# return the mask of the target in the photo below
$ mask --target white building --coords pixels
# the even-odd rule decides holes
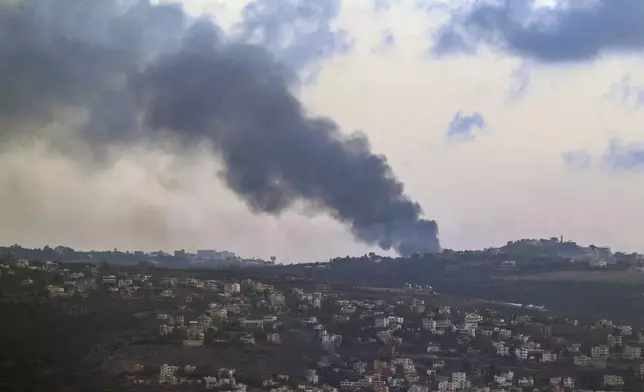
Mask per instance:
[[[386,328],[389,324],[389,319],[385,317],[379,317],[374,320],[375,327],[380,328]]]
[[[541,362],[547,363],[551,362],[555,362],[557,359],[557,354],[552,352],[544,351],[542,354]]]
[[[407,392],[430,392],[431,388],[427,385],[417,384],[413,384],[408,388]],[[393,387],[401,386],[399,385],[391,385],[395,383],[391,383],[389,384]]]
[[[283,294],[279,293],[273,293],[268,297],[269,303],[273,306],[281,306],[285,305],[285,298]]]
[[[450,315],[451,313],[451,306],[441,306],[438,311],[439,314],[442,315]]]
[[[269,333],[267,336],[267,341],[271,343],[277,344],[281,343],[281,335],[278,333]]]
[[[453,373],[452,374],[452,380],[456,385],[457,383],[457,388],[463,388],[465,385],[467,381],[467,374],[464,372],[455,372]]]
[[[51,285],[50,284],[47,288],[47,291],[51,294],[63,294],[65,290],[63,289],[65,288],[57,286]]]
[[[607,338],[608,344],[611,347],[621,346],[623,342],[623,337],[620,335],[614,335],[610,334],[612,335],[608,335],[608,340]]]
[[[593,259],[588,262],[590,266],[590,267],[597,268],[604,268],[607,266],[607,262],[605,260],[601,259]]]
[[[173,384],[177,383],[176,371],[180,370],[178,366],[173,366],[165,364],[160,367],[159,380],[159,384]]]
[[[624,380],[622,376],[612,375],[604,375],[604,385],[614,387],[624,386]]]
[[[604,358],[609,356],[609,351],[610,353],[609,347],[605,345],[601,345],[599,346],[595,346],[591,348],[591,356],[594,358]]]
[[[353,364],[353,369],[357,372],[362,374],[363,373],[366,371],[367,365],[365,362],[358,361]]]
[[[213,389],[217,387],[218,385],[218,381],[216,377],[211,376],[207,376],[203,378],[204,382],[204,385],[206,389]]]
[[[623,354],[624,358],[632,360],[641,358],[642,351],[641,347],[631,346],[625,346],[623,350]]]
[[[515,354],[518,360],[524,360],[528,359],[528,355],[529,353],[528,349],[524,348],[520,348],[515,350]]]
[[[476,313],[467,313],[465,316],[465,323],[478,323],[482,321],[483,319],[484,318],[480,315]]]
[[[436,330],[437,324],[435,320],[427,318],[423,318],[422,321],[422,328],[426,330],[430,330],[432,331]]]
[[[230,294],[240,293],[241,289],[241,287],[239,283],[226,283],[224,286],[224,292]]]
[[[517,380],[517,382],[518,386],[523,388],[528,387],[533,387],[534,385],[534,381],[533,377],[523,377]]]
[[[437,345],[428,345],[427,349],[427,353],[436,353],[440,352],[440,347]]]
[[[512,383],[508,381],[505,375],[495,375],[494,378],[495,383],[502,387],[508,386]]]
[[[315,385],[318,384],[319,380],[319,377],[316,370],[312,369],[307,370],[306,379],[309,384]]]
[[[445,381],[440,382],[438,385],[438,390],[442,392],[452,392],[457,390],[458,388],[456,384],[456,383],[445,380]]]

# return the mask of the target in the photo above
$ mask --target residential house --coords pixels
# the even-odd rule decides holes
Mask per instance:
[[[244,334],[241,338],[240,336],[240,342],[247,344],[251,344],[254,345],[255,343],[255,338],[253,335],[249,334],[245,335]]]
[[[641,347],[626,345],[623,349],[623,357],[626,359],[633,360],[638,359],[641,357],[642,353],[642,349]]]
[[[241,285],[238,283],[226,283],[224,286],[224,292],[230,294],[236,294],[241,292]]]
[[[267,341],[274,344],[279,344],[282,342],[281,335],[278,333],[268,333],[266,339],[267,337]]]
[[[376,328],[386,328],[389,324],[389,319],[386,317],[379,317],[374,320],[374,324]]]
[[[574,365],[579,366],[586,366],[592,363],[592,358],[584,355],[574,356],[573,361]]]
[[[605,358],[609,356],[610,350],[608,346],[604,345],[599,345],[601,346],[595,346],[591,348],[591,357],[594,358]]]
[[[159,380],[159,384],[176,384],[177,382],[176,372],[179,370],[179,367],[165,364],[160,367]]]
[[[609,334],[607,340],[609,348],[610,347],[615,347],[622,346],[623,341],[623,337],[621,335],[617,335]]]
[[[557,355],[558,354],[546,351],[545,351],[542,353],[541,362],[545,363],[554,362],[557,360]]]
[[[518,386],[524,388],[529,387],[533,387],[534,385],[534,378],[532,377],[521,377],[523,378],[519,378],[517,381]]]
[[[441,350],[440,346],[433,344],[429,344],[427,348],[427,353],[437,353],[441,351]]]
[[[603,379],[604,381],[604,385],[610,387],[620,387],[624,385],[624,380],[622,376],[612,375],[604,375]]]
[[[432,331],[436,330],[437,326],[437,324],[435,320],[427,318],[423,318],[422,321],[422,328],[426,330],[430,330]]]

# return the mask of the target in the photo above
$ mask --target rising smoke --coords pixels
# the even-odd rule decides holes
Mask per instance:
[[[298,201],[303,201],[349,226],[357,240],[386,249],[393,248],[403,255],[436,252],[439,248],[436,222],[422,219],[421,207],[404,195],[403,186],[394,176],[384,157],[372,153],[367,138],[360,134],[344,135],[331,119],[310,117],[289,88],[297,79],[295,74],[275,60],[268,51],[260,47],[232,41],[209,19],[190,20],[178,5],[152,5],[144,0],[126,8],[116,0],[100,1],[25,0],[0,5],[0,114],[5,142],[23,138],[27,128],[36,137],[47,138],[50,148],[94,170],[101,170],[96,164],[109,162],[112,151],[136,144],[172,143],[172,151],[179,155],[207,145],[224,163],[223,180],[254,212],[279,215]],[[43,135],[42,128],[33,123],[46,124],[71,108],[83,114],[81,124],[68,132]]]

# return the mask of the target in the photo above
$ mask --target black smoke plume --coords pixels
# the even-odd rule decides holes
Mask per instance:
[[[367,138],[360,134],[344,135],[331,119],[309,116],[289,88],[298,79],[263,48],[228,40],[215,24],[206,19],[190,20],[178,5],[155,6],[142,0],[125,9],[118,1],[26,0],[0,6],[0,115],[4,138],[14,137],[25,128],[19,124],[29,121],[50,122],[61,108],[79,108],[89,113],[86,123],[71,134],[51,136],[52,146],[67,154],[102,158],[112,148],[131,143],[153,143],[170,137],[184,149],[208,144],[225,165],[223,180],[253,211],[278,215],[300,199],[348,225],[358,240],[405,254],[438,252],[439,248],[436,222],[422,219],[421,207],[404,195],[403,186],[395,177],[385,158],[372,153]]]

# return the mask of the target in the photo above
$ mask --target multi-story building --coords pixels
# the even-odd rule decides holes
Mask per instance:
[[[520,348],[515,350],[515,354],[518,360],[524,360],[528,359],[529,352],[528,349],[524,348]]]
[[[608,346],[613,347],[617,347],[622,345],[623,341],[623,337],[620,335],[614,335],[610,334],[607,339],[608,345]]]
[[[608,346],[604,345],[599,345],[601,346],[595,346],[591,348],[591,356],[594,358],[604,358],[609,356],[610,350]]]
[[[542,354],[541,362],[547,363],[550,362],[555,362],[557,359],[557,354],[552,352],[544,351]]]
[[[173,332],[174,328],[172,325],[169,325],[163,324],[161,325],[160,326],[160,334],[161,336],[165,336]]]
[[[498,355],[505,356],[509,356],[510,354],[510,347],[508,346],[498,346],[496,347],[497,353]]]
[[[437,324],[435,320],[427,318],[423,318],[422,321],[422,328],[426,330],[430,330],[432,331],[436,330],[437,326]]]
[[[306,379],[309,384],[316,385],[319,381],[319,375],[318,375],[316,370],[312,369],[307,370]]]
[[[179,370],[179,366],[173,366],[165,364],[160,367],[159,380],[159,384],[176,384],[177,382],[176,372]]]
[[[224,292],[229,294],[233,294],[240,293],[241,289],[241,287],[239,283],[226,283],[224,286]]]
[[[367,364],[364,362],[358,361],[353,364],[353,368],[356,372],[361,373],[361,374],[365,372],[367,368]]]
[[[484,318],[480,315],[476,313],[467,313],[465,316],[465,323],[478,323],[482,321],[483,319]]]
[[[604,384],[605,386],[614,387],[619,387],[624,385],[624,380],[622,376],[612,375],[604,375]]]
[[[269,295],[268,300],[271,306],[284,306],[285,304],[285,298],[283,294],[279,293],[273,293]]]
[[[501,387],[505,387],[506,386],[511,385],[511,381],[507,380],[506,376],[504,375],[495,375],[494,378],[495,383],[499,386]]]
[[[451,307],[449,306],[441,306],[438,310],[438,314],[446,316],[447,315],[451,315]]]
[[[389,319],[385,317],[379,317],[374,320],[374,324],[376,328],[386,328],[389,324]]]
[[[458,388],[456,384],[456,383],[449,381],[445,380],[438,383],[438,390],[441,392],[453,392],[457,390]]]
[[[452,382],[456,383],[458,389],[464,388],[465,385],[467,381],[467,374],[464,372],[453,372],[451,378],[452,376]]]
[[[642,348],[640,347],[627,345],[623,349],[623,357],[630,360],[639,359],[641,356],[642,352]]]

